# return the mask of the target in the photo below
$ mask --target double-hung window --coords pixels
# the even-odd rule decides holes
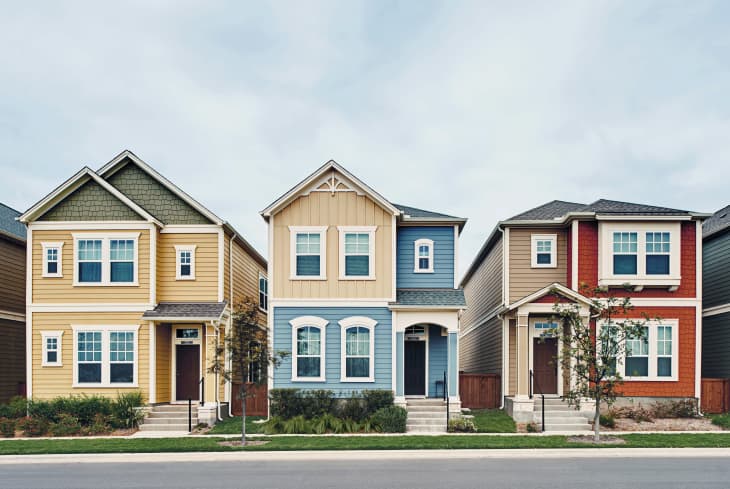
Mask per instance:
[[[374,382],[374,346],[376,321],[370,318],[357,316],[345,318],[339,322],[341,329],[341,382]]]
[[[557,235],[553,234],[548,235],[531,235],[531,268],[557,268]]]
[[[42,343],[42,366],[44,367],[51,366],[49,367],[62,366],[62,341],[63,331],[41,331]]]
[[[316,227],[308,226],[300,227],[290,226],[291,240],[291,278],[302,280],[322,280],[326,279],[326,234],[327,227]]]
[[[325,376],[326,326],[329,322],[319,317],[306,316],[296,318],[290,321],[292,328],[292,381],[325,381]]]
[[[636,275],[638,267],[638,234],[635,232],[613,232],[613,275]]]
[[[195,280],[195,257],[196,245],[175,245],[176,261],[176,280]]]
[[[656,350],[657,374],[658,377],[673,377],[673,371],[672,365],[673,361],[673,326],[661,324],[656,327],[657,333],[656,337],[657,351]]]
[[[264,311],[268,311],[268,282],[267,277],[260,273],[259,276],[259,308]]]
[[[75,248],[74,253],[74,285],[137,285],[138,263],[138,243],[139,233],[105,235],[80,233],[74,235]]]
[[[375,235],[376,227],[372,226],[359,227],[345,226],[339,226],[338,229],[340,238],[339,278],[342,280],[371,280],[375,278],[374,269],[375,265],[374,261],[375,239]]]
[[[628,377],[648,377],[649,373],[649,327],[643,327],[644,332],[641,338],[627,338],[625,349],[626,356],[625,361],[625,375]]]
[[[621,358],[617,358],[611,366],[627,380],[654,381],[672,381],[677,380],[678,358],[678,333],[679,321],[675,319],[648,320],[644,325],[641,337],[629,337],[625,339],[624,354]],[[600,324],[600,328],[606,328],[606,322]],[[614,341],[618,341],[617,335]]]
[[[137,385],[137,354],[138,348],[137,337],[139,326],[115,325],[93,326],[72,326],[74,333],[74,386],[119,387],[133,387]]]
[[[670,232],[646,232],[646,275],[668,275],[670,272],[670,259],[671,253]]]
[[[64,243],[62,242],[41,242],[42,250],[42,264],[43,268],[42,273],[42,277],[62,277],[62,250]]]
[[[433,240],[423,238],[415,241],[414,246],[414,273],[434,273],[434,244]]]

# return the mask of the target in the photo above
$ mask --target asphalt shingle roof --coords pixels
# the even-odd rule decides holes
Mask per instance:
[[[153,320],[158,319],[162,320],[168,318],[192,318],[204,320],[215,320],[220,318],[228,302],[224,301],[222,302],[197,302],[183,303],[161,302],[152,310],[146,311],[143,315],[143,319]]]
[[[592,212],[598,214],[643,215],[661,215],[670,216],[677,215],[682,216],[691,214],[688,211],[656,206],[603,199],[601,199],[589,204],[584,204],[555,200],[534,208],[512,217],[508,221],[537,220],[547,220],[558,219],[570,212]]]
[[[556,219],[561,217],[569,212],[579,211],[585,207],[585,204],[569,202],[557,200],[552,201],[519,214],[509,219],[510,220],[545,220]]]
[[[26,228],[24,224],[15,219],[21,215],[21,213],[1,203],[0,204],[0,232],[7,234],[22,240],[26,240]]]
[[[416,208],[399,204],[393,203],[391,202],[392,205],[402,212],[409,215],[413,218],[433,218],[437,219],[441,218],[446,219],[463,219],[458,217]]]
[[[436,306],[459,307],[465,307],[466,303],[464,293],[462,289],[397,289],[396,300],[396,305],[409,306]]]
[[[707,236],[718,232],[730,227],[730,204],[714,213],[711,217],[704,221],[703,226],[703,236]]]

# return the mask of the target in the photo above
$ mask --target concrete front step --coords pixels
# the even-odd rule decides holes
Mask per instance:
[[[435,406],[431,407],[427,406],[409,406],[405,409],[410,413],[446,413],[446,407],[439,407]]]
[[[443,425],[417,425],[407,424],[406,431],[411,433],[415,432],[432,433],[445,433],[447,428]]]
[[[425,418],[446,419],[446,412],[416,412],[408,411],[408,419],[415,418]]]
[[[546,425],[553,424],[574,424],[587,423],[587,419],[582,416],[569,417],[571,416],[546,416],[545,421]],[[541,422],[542,417],[537,417],[538,422]]]
[[[431,418],[414,418],[409,416],[407,419],[407,424],[414,425],[438,425],[442,427],[446,427],[446,418],[439,419]]]
[[[160,404],[152,406],[152,410],[177,411],[183,411],[187,412],[189,407],[187,403],[183,404]],[[197,410],[199,404],[197,401],[192,403],[192,410]]]
[[[188,417],[184,418],[148,418],[144,420],[144,425],[156,425],[179,424],[183,424],[187,426],[188,422]],[[192,417],[192,423],[194,427],[197,423],[197,417]]]
[[[437,405],[445,405],[445,401],[442,399],[407,399],[405,403],[409,406]]]
[[[576,424],[551,424],[546,421],[545,430],[547,432],[556,432],[560,431],[564,432],[571,431],[591,431],[591,427],[588,423]]]
[[[188,432],[188,426],[187,422],[184,424],[143,424],[139,426],[140,431],[150,432],[165,431]],[[197,424],[193,423],[193,427]]]
[[[189,413],[185,412],[165,412],[151,411],[148,416],[150,418],[181,418],[183,417],[187,419]],[[198,414],[197,411],[193,411],[191,414],[193,418],[196,418]]]

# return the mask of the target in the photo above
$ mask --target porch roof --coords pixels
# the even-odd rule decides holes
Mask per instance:
[[[557,294],[579,304],[590,307],[592,304],[591,300],[583,295],[558,283],[553,283],[511,304],[506,308],[506,312],[512,311],[518,309],[522,306],[536,301],[547,296]]]
[[[158,321],[214,321],[221,319],[227,304],[226,300],[221,302],[160,302],[154,309],[146,311],[143,315],[142,319]]]
[[[427,307],[431,308],[435,307],[461,309],[466,308],[466,302],[463,289],[441,288],[431,288],[429,289],[397,289],[396,298],[396,302],[392,304],[393,306],[412,307]]]

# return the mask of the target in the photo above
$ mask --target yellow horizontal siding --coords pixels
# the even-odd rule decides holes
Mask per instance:
[[[184,234],[160,233],[158,237],[157,248],[157,298],[158,302],[168,301],[173,302],[196,301],[218,301],[218,233]],[[176,280],[176,245],[196,245],[195,256],[195,280]]]
[[[116,302],[149,303],[150,251],[149,230],[132,229],[128,230],[93,231],[87,230],[34,230],[32,236],[32,294],[34,303],[73,303]],[[73,286],[75,246],[73,240],[73,233],[87,233],[102,234],[106,232],[113,234],[128,233],[132,234],[139,233],[138,250],[138,286]],[[58,278],[42,277],[42,242],[63,242],[62,257],[62,265],[63,277]]]
[[[156,403],[170,402],[171,398],[171,377],[172,362],[171,358],[172,346],[172,332],[169,324],[158,324],[156,327],[156,340],[155,344],[156,354]]]

